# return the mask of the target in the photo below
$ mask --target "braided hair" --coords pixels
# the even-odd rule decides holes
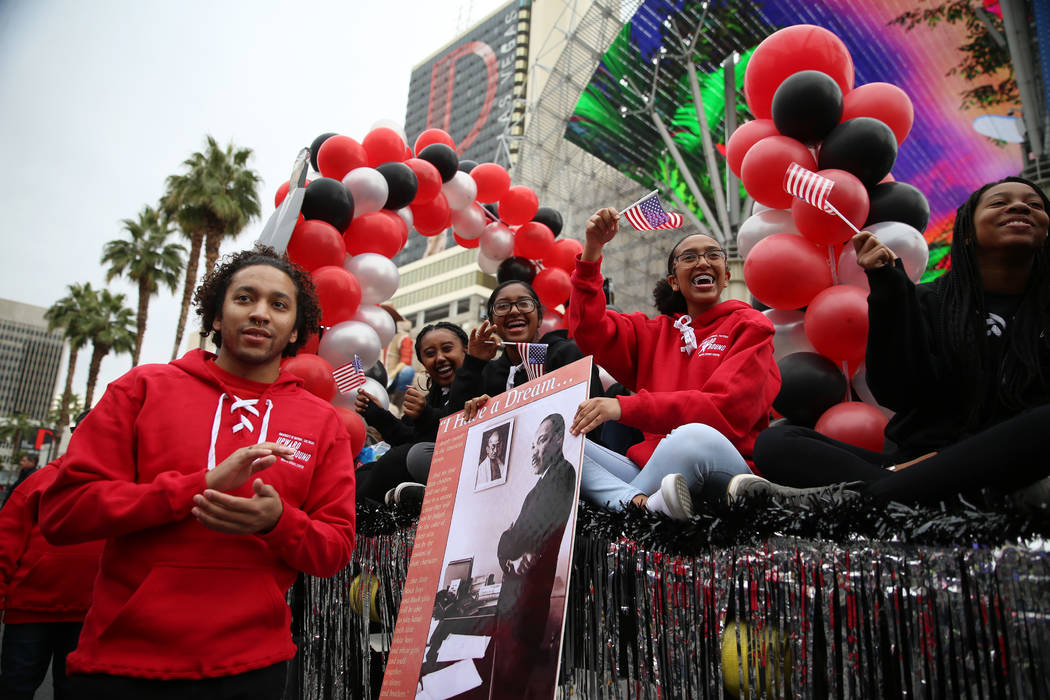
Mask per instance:
[[[436,323],[424,326],[416,337],[415,346],[415,351],[417,359],[422,363],[421,351],[423,338],[429,333],[436,330],[446,330],[451,332],[458,337],[465,349],[468,343],[468,337],[463,329],[458,325],[445,321],[440,321]]]
[[[953,376],[973,377],[968,428],[977,427],[982,409],[982,387],[997,383],[997,396],[1002,405],[1012,410],[1022,410],[1027,407],[1024,396],[1031,387],[1048,387],[1039,360],[1040,347],[1046,348],[1050,340],[1042,332],[1050,329],[1050,264],[1046,244],[1035,253],[1031,275],[1011,323],[1011,340],[1002,361],[1001,381],[996,380],[997,369],[991,356],[986,329],[986,301],[977,260],[975,214],[980,197],[991,187],[1008,182],[1016,182],[1029,186],[1042,198],[1045,208],[1050,212],[1050,201],[1038,186],[1023,178],[1008,177],[999,181],[986,184],[972,194],[957,210],[950,252],[951,266],[939,283],[942,311],[934,330],[943,338]]]

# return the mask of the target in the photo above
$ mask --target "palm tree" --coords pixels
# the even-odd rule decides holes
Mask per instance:
[[[92,345],[92,351],[84,405],[86,409],[91,407],[95,387],[102,359],[110,352],[124,353],[133,351],[136,337],[133,312],[125,306],[125,296],[121,294],[113,294],[106,288],[96,294],[96,301],[89,306],[85,320]]]
[[[176,289],[183,264],[184,247],[176,243],[166,243],[167,238],[173,231],[170,221],[150,206],[144,206],[137,220],[122,219],[123,227],[129,236],[127,240],[115,240],[107,242],[104,247],[101,262],[109,264],[106,279],[107,283],[119,275],[124,275],[138,284],[138,295],[137,330],[132,358],[132,366],[136,366],[139,362],[144,334],[146,329],[149,299],[157,293],[159,284],[164,284],[172,293]]]
[[[0,425],[0,441],[6,442],[10,441],[13,445],[10,461],[12,465],[17,464],[17,459],[22,455],[21,448],[23,439],[28,435],[32,435],[37,428],[37,423],[23,413],[19,412],[6,417]]]
[[[77,417],[83,410],[83,404],[77,395],[71,392],[63,394],[55,399],[47,417],[48,424],[57,426],[52,440],[52,447],[47,461],[51,461],[55,457],[55,453],[59,448],[64,434],[64,430],[71,417]]]
[[[49,331],[61,330],[70,349],[64,389],[62,393],[62,402],[68,402],[68,397],[73,396],[72,384],[79,352],[90,339],[89,330],[85,322],[89,315],[88,307],[98,299],[96,293],[89,283],[82,284],[76,283],[67,286],[68,293],[53,304],[45,313],[45,318],[48,322]],[[56,419],[56,434],[61,435],[68,424],[71,414],[67,411]]]
[[[182,340],[190,302],[197,278],[197,268],[202,244],[205,250],[206,271],[212,270],[217,262],[221,242],[228,237],[235,237],[252,220],[258,217],[261,211],[257,190],[260,183],[260,175],[246,166],[253,150],[246,148],[237,148],[231,143],[223,150],[209,134],[204,152],[195,152],[182,164],[187,168],[185,173],[168,176],[162,205],[165,213],[174,218],[191,242],[181,309],[172,356],[174,360]]]

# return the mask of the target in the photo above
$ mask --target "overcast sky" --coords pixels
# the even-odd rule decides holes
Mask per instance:
[[[322,132],[333,131],[361,140],[376,121],[389,118],[403,124],[411,68],[448,43],[457,33],[503,4],[506,0],[365,2],[361,0],[180,0],[176,2],[129,0],[0,0],[0,183],[5,211],[1,221],[5,273],[0,276],[0,297],[48,308],[76,281],[103,286],[105,270],[99,263],[103,243],[123,236],[121,218],[135,218],[144,204],[157,205],[167,175],[179,171],[183,160],[204,146],[205,134],[255,150],[251,165],[261,176],[262,220],[253,222],[226,251],[251,246],[273,208],[273,191],[288,177],[296,153]],[[176,296],[164,289],[151,303],[141,362],[169,361],[178,314]],[[130,355],[108,357],[103,363],[95,400],[109,382],[130,368]],[[81,354],[73,390],[83,398],[90,350]],[[129,308],[136,308],[136,294],[129,282],[115,279],[110,288],[127,293]],[[187,336],[198,328],[191,314]]]

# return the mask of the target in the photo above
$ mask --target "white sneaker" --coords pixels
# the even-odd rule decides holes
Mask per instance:
[[[669,474],[662,479],[660,489],[648,497],[646,504],[647,509],[656,512],[662,513],[675,520],[689,520],[694,513],[691,495],[685,478],[680,474]]]
[[[846,482],[810,488],[794,488],[771,482],[764,478],[753,474],[738,474],[731,479],[727,488],[727,497],[729,502],[756,497],[778,500],[789,505],[805,506],[823,498],[853,500],[859,497],[859,489],[863,486],[863,482]]]

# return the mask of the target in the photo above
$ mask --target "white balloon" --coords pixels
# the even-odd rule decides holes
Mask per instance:
[[[392,297],[399,285],[399,271],[395,263],[384,256],[376,253],[364,253],[354,256],[348,257],[344,263],[344,268],[356,278],[361,288],[363,304],[378,304]]]
[[[495,275],[497,272],[501,261],[488,258],[479,248],[478,253],[478,267],[484,272],[491,275]]]
[[[442,185],[442,191],[445,195],[451,210],[456,211],[464,209],[472,205],[477,197],[477,184],[469,174],[463,171],[457,171],[453,178]]]
[[[603,391],[607,391],[609,387],[615,384],[616,380],[608,372],[604,367],[598,365],[598,372]]]
[[[514,233],[505,225],[499,222],[494,222],[486,226],[480,237],[479,250],[489,259],[499,262],[513,255],[514,245]]]
[[[762,312],[773,324],[775,329],[774,342],[774,357],[777,362],[787,355],[797,352],[816,352],[805,333],[804,324],[804,312],[800,310],[786,310],[770,309]]]
[[[379,336],[372,327],[359,321],[352,320],[336,324],[324,332],[319,344],[318,354],[325,359],[336,369],[352,362],[355,355],[359,357],[363,367],[370,367],[378,361],[382,347]]]
[[[369,127],[368,132],[381,127],[389,128],[398,133],[403,141],[408,145],[408,140],[402,123],[390,118],[381,118],[377,120]]]
[[[760,203],[756,200],[752,207],[751,214],[754,215],[759,213],[763,211],[773,210],[773,208]]]
[[[342,181],[353,198],[355,218],[367,213],[377,212],[382,209],[386,202],[389,194],[388,185],[382,174],[370,167],[359,167],[346,174]]]
[[[414,220],[413,215],[409,207],[407,206],[395,211],[402,219],[405,223],[408,231],[412,231]]]
[[[839,284],[846,284],[858,287],[867,292],[871,292],[865,271],[858,265],[856,252],[852,243],[848,243],[844,248],[838,259],[836,271]]]
[[[894,416],[895,412],[879,404],[873,395],[866,381],[866,363],[862,362],[857,369],[851,381],[854,390],[864,402],[878,409],[890,419]]]
[[[341,407],[351,410],[356,410],[356,399],[359,391],[362,390],[373,397],[382,408],[389,409],[389,396],[384,386],[374,378],[366,377],[365,382],[361,387],[345,393],[337,392],[331,403],[335,406]]]
[[[923,236],[919,231],[907,224],[901,222],[888,221],[865,226],[865,230],[875,234],[877,238],[894,252],[903,262],[907,275],[912,282],[917,283],[921,278],[928,264],[929,254],[928,244]]]
[[[778,233],[789,233],[797,235],[801,235],[794,223],[790,210],[782,209],[767,209],[750,217],[742,223],[737,235],[737,244],[740,257],[744,259],[758,242],[771,235]]]
[[[453,229],[461,238],[473,240],[478,238],[483,232],[488,223],[488,219],[482,211],[480,206],[475,204],[464,209],[452,212],[451,218]]]
[[[351,320],[367,324],[377,333],[382,347],[386,347],[392,340],[396,332],[396,327],[392,316],[384,309],[378,305],[367,303],[362,303]]]

